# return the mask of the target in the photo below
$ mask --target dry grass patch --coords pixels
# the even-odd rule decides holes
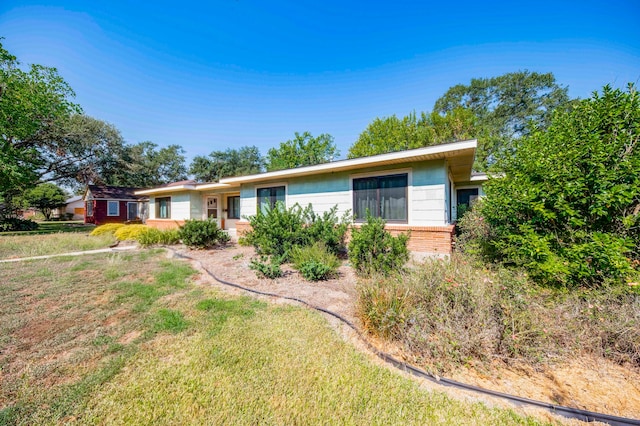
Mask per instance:
[[[161,309],[156,302],[161,296],[185,290],[185,279],[194,272],[184,263],[166,261],[159,251],[137,254],[103,254],[88,258],[60,258],[11,264],[0,264],[0,275],[4,278],[0,291],[0,367],[2,374],[0,385],[0,423],[38,423],[47,419],[55,419],[72,410],[94,388],[117,373],[127,358],[136,351],[139,343],[152,337],[154,332],[154,318]]]
[[[112,234],[105,234],[98,236],[91,236],[87,233],[58,233],[54,234],[15,236],[0,236],[0,259],[19,258],[64,253],[105,248],[115,243],[116,241]]]

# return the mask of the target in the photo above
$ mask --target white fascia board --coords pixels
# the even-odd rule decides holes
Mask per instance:
[[[327,172],[338,171],[383,165],[389,162],[396,162],[399,160],[410,162],[414,159],[426,156],[433,156],[434,159],[447,157],[447,153],[463,150],[477,149],[477,139],[465,141],[438,145],[422,148],[353,159],[344,160],[316,165],[283,170],[252,175],[221,179],[219,183],[230,184],[239,184],[247,182],[251,182],[284,178]]]
[[[143,190],[135,191],[134,194],[139,195],[152,195],[157,193],[178,192],[187,191],[196,189],[196,185],[180,185],[178,186],[171,186],[154,188]]]

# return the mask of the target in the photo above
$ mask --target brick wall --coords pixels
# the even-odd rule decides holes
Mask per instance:
[[[408,249],[413,252],[436,254],[451,254],[452,250],[452,244],[455,226],[451,225],[439,227],[426,227],[391,224],[387,224],[385,229],[395,236],[401,233],[405,233],[411,231],[408,243]],[[240,236],[251,229],[249,222],[240,221],[236,223],[237,235]],[[359,227],[359,224],[355,224],[354,227]]]
[[[184,220],[159,219],[147,219],[145,224],[151,227],[163,230],[172,229],[176,229],[185,224]]]

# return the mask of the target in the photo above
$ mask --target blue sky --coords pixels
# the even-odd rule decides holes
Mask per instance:
[[[5,48],[24,62],[57,67],[61,75],[71,84],[85,113],[114,124],[130,144],[150,139],[162,147],[176,142],[186,148],[188,159],[214,151],[256,144],[263,153],[301,131],[332,134],[344,158],[350,145],[375,117],[431,110],[436,99],[454,84],[467,84],[473,77],[491,77],[518,70],[553,72],[560,84],[568,86],[570,96],[584,98],[607,83],[621,88],[629,82],[640,83],[640,0],[621,1],[449,2],[246,1],[172,2],[104,1],[0,1],[0,31]]]

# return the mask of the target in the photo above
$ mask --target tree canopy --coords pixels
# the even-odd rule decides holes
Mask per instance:
[[[75,94],[71,88],[58,73],[56,69],[39,65],[32,65],[26,70],[21,69],[16,57],[10,54],[0,43],[0,183],[0,196],[6,200],[44,180],[69,177],[76,173],[73,157],[74,141],[64,138],[63,128],[72,115],[81,112],[80,107],[71,101]]]
[[[505,176],[489,180],[485,187],[486,197],[477,209],[489,229],[479,241],[482,252],[490,259],[524,267],[540,282],[559,285],[598,285],[638,278],[640,270],[640,96],[632,85],[626,92],[606,86],[603,91],[575,104],[571,111],[557,110],[547,128],[542,125],[520,140],[516,150],[504,154],[495,165]]]
[[[296,131],[294,139],[282,142],[278,148],[273,148],[268,151],[266,163],[266,167],[267,171],[272,171],[319,164],[330,162],[340,154],[334,142],[334,138],[328,134],[321,134],[317,137],[313,137],[308,131],[301,134]]]
[[[467,85],[459,84],[452,87],[436,101],[433,110],[439,114],[447,114],[458,108],[469,109],[477,118],[479,144],[478,156],[484,165],[494,162],[503,151],[514,149],[513,140],[529,134],[531,126],[540,129],[548,128],[554,109],[569,107],[568,89],[559,85],[552,73],[537,73],[524,70],[490,78],[475,78]]]
[[[456,108],[441,115],[436,113],[427,114],[423,112],[419,119],[414,112],[400,119],[395,115],[383,118],[376,118],[360,135],[358,139],[349,149],[348,158],[354,158],[423,147],[441,143],[469,139],[474,136],[475,122],[475,117],[472,112],[463,108]]]
[[[216,151],[212,152],[207,156],[195,156],[189,168],[189,173],[193,175],[195,179],[201,182],[217,182],[222,177],[240,176],[259,173],[263,170],[264,165],[264,161],[257,147],[253,146],[249,146],[236,149],[228,149],[224,151]]]

